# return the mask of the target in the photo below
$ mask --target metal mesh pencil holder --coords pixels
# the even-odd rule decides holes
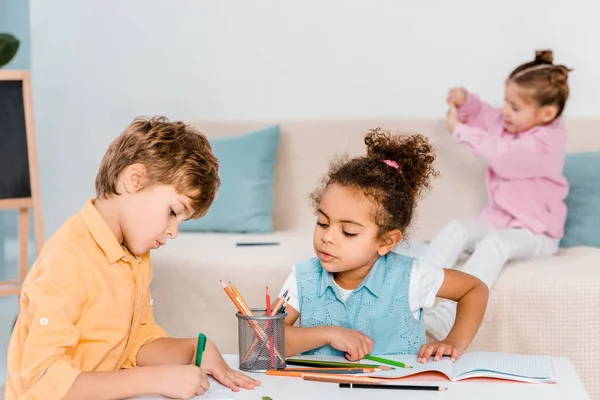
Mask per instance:
[[[237,313],[238,323],[239,363],[239,369],[244,371],[257,372],[264,372],[270,369],[285,368],[285,325],[284,323],[287,313],[282,313],[271,316],[267,316],[266,309],[262,309],[252,309],[253,316],[249,316]]]

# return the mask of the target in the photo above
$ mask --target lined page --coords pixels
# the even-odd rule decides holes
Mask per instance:
[[[512,379],[528,382],[554,382],[555,380],[551,360],[548,356],[508,354],[491,352],[472,352],[465,354],[458,359],[454,366],[452,380],[464,379],[470,377],[488,377]]]

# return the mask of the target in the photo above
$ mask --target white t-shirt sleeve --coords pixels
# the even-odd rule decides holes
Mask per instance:
[[[431,265],[426,258],[416,258],[413,263],[409,292],[409,300],[410,308],[413,313],[417,313],[422,308],[428,308],[432,307],[438,292],[444,280],[444,269]]]
[[[287,295],[289,298],[288,305],[293,308],[297,311],[299,311],[299,306],[298,291],[297,282],[295,274],[295,266],[293,266],[292,271],[287,278],[282,287],[279,294],[279,298],[283,295],[286,290],[289,290]]]

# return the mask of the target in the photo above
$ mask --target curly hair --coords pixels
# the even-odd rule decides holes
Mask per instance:
[[[377,128],[371,130],[366,134],[364,142],[367,148],[367,155],[361,157],[340,159],[333,161],[328,172],[317,189],[309,196],[317,209],[327,185],[335,184],[359,191],[379,205],[374,217],[379,229],[379,237],[392,230],[399,229],[404,235],[412,220],[413,215],[424,189],[429,188],[431,179],[439,174],[433,167],[435,156],[432,146],[425,136],[415,134],[409,135],[394,135]]]
[[[557,111],[556,118],[562,114],[569,96],[568,75],[573,70],[563,65],[553,65],[554,57],[552,50],[540,50],[536,51],[534,60],[520,65],[511,72],[508,79],[509,83],[511,81],[526,89],[532,89],[531,98],[540,106],[557,106]]]
[[[149,184],[173,185],[178,193],[189,196],[194,213],[191,218],[196,219],[205,215],[213,201],[220,185],[218,170],[219,164],[206,137],[194,128],[180,121],[171,122],[165,117],[139,118],[134,120],[119,137],[112,142],[103,158],[95,183],[97,196],[119,195],[116,186],[117,178],[127,166],[137,163],[143,164],[148,172]]]

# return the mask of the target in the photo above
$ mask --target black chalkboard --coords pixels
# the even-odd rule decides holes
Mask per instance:
[[[31,191],[27,145],[27,140],[23,94],[23,81],[0,81],[0,199],[17,198],[26,198],[31,197]]]

